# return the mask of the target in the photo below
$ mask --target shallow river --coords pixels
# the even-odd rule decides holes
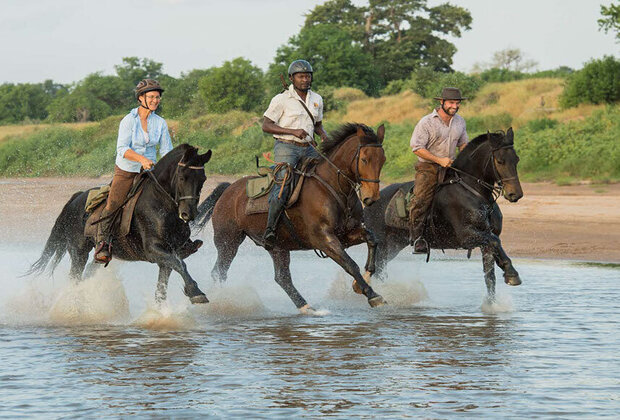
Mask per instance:
[[[153,303],[157,267],[144,263],[114,263],[77,287],[67,281],[68,262],[66,257],[52,278],[19,278],[44,245],[2,244],[0,252],[0,417],[96,417],[103,416],[194,417],[198,415],[262,418],[304,416],[453,418],[457,417],[524,418],[617,417],[620,410],[620,331],[619,326],[620,270],[565,262],[515,259],[515,265],[525,283],[517,288],[504,285],[498,272],[498,302],[490,307],[484,303],[485,288],[479,254],[468,261],[462,253],[450,258],[435,252],[430,263],[423,263],[423,257],[402,253],[389,267],[390,280],[374,285],[391,305],[371,310],[364,298],[350,292],[350,282],[333,262],[319,259],[311,252],[295,254],[292,261],[293,278],[300,292],[320,313],[316,316],[300,315],[272,278],[273,272],[268,254],[249,243],[242,245],[225,287],[212,284],[209,273],[215,259],[208,237],[206,246],[187,260],[189,269],[212,303],[192,308],[182,293],[180,276],[171,275],[168,306],[158,311]],[[353,249],[352,254],[361,265],[365,256],[364,248]]]

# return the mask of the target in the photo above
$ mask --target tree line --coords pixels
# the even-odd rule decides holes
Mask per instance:
[[[562,105],[573,106],[581,102],[614,102],[620,100],[620,61],[612,56],[592,61],[578,72],[566,67],[534,73],[528,72],[535,63],[525,60],[521,50],[512,49],[496,52],[493,62],[478,66],[475,73],[467,74],[453,71],[452,60],[457,48],[447,40],[447,36],[460,37],[462,32],[471,28],[472,18],[468,10],[447,3],[432,7],[424,0],[370,0],[360,7],[349,0],[329,0],[309,12],[300,31],[279,48],[266,72],[241,56],[218,67],[192,70],[176,78],[163,73],[163,64],[147,58],[126,57],[116,66],[114,75],[94,73],[75,83],[64,85],[48,80],[42,83],[0,84],[0,125],[32,121],[69,122],[97,121],[111,115],[122,114],[135,105],[132,88],[143,78],[157,78],[166,90],[160,112],[168,118],[226,112],[230,110],[259,111],[266,107],[270,97],[282,89],[279,79],[293,59],[304,58],[311,62],[315,71],[315,84],[323,96],[328,110],[338,106],[331,96],[335,87],[355,87],[370,96],[399,93],[405,90],[412,90],[424,97],[434,97],[446,85],[460,86],[465,96],[473,97],[481,86],[489,82],[502,82],[532,77],[567,77],[567,86]],[[618,11],[612,6],[600,9],[603,17],[599,22],[601,29],[618,31]]]

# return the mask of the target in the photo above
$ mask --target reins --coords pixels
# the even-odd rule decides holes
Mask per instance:
[[[516,179],[516,177],[504,178],[501,177],[498,172],[494,162],[495,158],[494,153],[498,150],[508,148],[514,148],[514,145],[505,145],[491,150],[490,157],[485,166],[483,172],[491,162],[494,175],[494,184],[490,184],[483,180],[460,169],[453,167],[449,167],[449,169],[453,170],[459,174],[467,176],[475,180],[475,182],[490,192],[493,198],[492,202],[495,202],[503,194],[504,188],[504,182]],[[464,182],[462,178],[457,176],[457,177],[446,182],[444,185],[449,184],[459,184],[475,195],[483,199],[488,200],[468,184]],[[476,148],[472,154],[476,152]]]

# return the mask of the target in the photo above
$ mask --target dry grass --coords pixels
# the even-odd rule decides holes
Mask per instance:
[[[84,123],[72,123],[50,124],[27,124],[5,125],[0,126],[0,142],[1,142],[12,136],[18,136],[26,134],[30,134],[37,131],[49,128],[53,126],[61,126],[75,129],[79,129],[96,124],[98,124],[94,122],[88,122]]]
[[[513,119],[512,126],[517,128],[532,120],[543,118],[555,119],[561,122],[586,118],[595,110],[604,108],[604,105],[582,105],[578,107],[565,110],[559,108],[558,99],[563,89],[563,79],[549,78],[540,78],[501,83],[491,83],[484,86],[478,93],[475,99],[468,101],[464,101],[460,113],[464,118],[490,115],[507,114],[511,115]],[[357,98],[350,102],[345,112],[334,113],[327,117],[343,121],[362,122],[371,125],[375,125],[383,121],[388,121],[392,123],[408,123],[415,124],[422,117],[431,111],[436,102],[427,100],[412,92],[405,92],[400,94],[378,98]]]
[[[368,125],[375,125],[383,121],[388,121],[394,123],[398,123],[409,122],[414,123],[429,112],[431,106],[429,102],[413,92],[404,92],[398,95],[358,100],[351,102],[348,106],[346,111],[342,115],[338,116],[338,120],[364,123]]]

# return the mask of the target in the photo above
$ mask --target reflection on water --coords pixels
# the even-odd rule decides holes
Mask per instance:
[[[393,292],[396,304],[374,310],[350,290],[350,280],[340,277],[338,269],[328,262],[318,262],[306,253],[293,259],[292,272],[301,293],[316,307],[325,309],[325,316],[300,316],[271,278],[271,270],[259,271],[268,260],[254,249],[246,250],[242,264],[233,265],[230,284],[223,287],[211,285],[207,276],[213,257],[205,252],[187,263],[215,305],[190,308],[180,290],[180,279],[171,279],[169,306],[155,310],[152,304],[156,270],[148,265],[117,265],[115,277],[125,289],[109,303],[126,301],[116,311],[130,311],[124,322],[113,317],[85,322],[65,317],[59,322],[48,311],[69,298],[71,313],[89,314],[89,304],[97,314],[113,289],[104,277],[88,287],[90,300],[62,281],[67,267],[61,268],[55,280],[17,280],[16,250],[0,251],[2,268],[0,306],[0,417],[135,416],[192,417],[207,414],[225,417],[316,417],[328,415],[344,417],[514,417],[612,417],[620,410],[618,388],[620,375],[618,325],[619,271],[598,267],[577,267],[559,262],[515,261],[525,282],[519,289],[499,284],[497,290],[512,302],[510,311],[490,314],[480,310],[485,289],[479,261],[444,259],[425,264],[410,256],[403,256],[390,267],[390,282],[375,285],[385,296]],[[363,262],[363,250],[353,255]],[[28,317],[26,312],[40,312],[40,316]]]

